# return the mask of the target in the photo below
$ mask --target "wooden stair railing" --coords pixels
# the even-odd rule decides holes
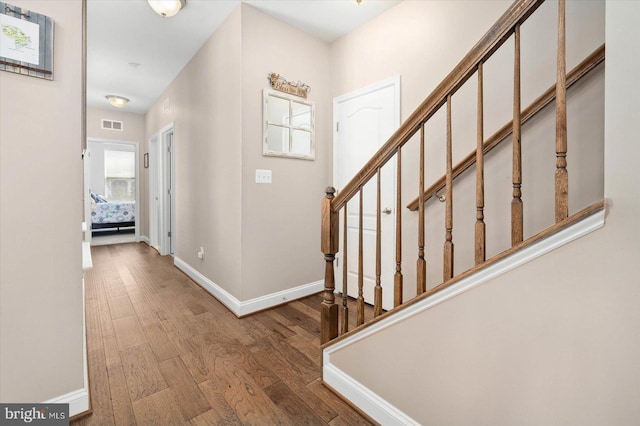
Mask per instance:
[[[475,150],[468,155],[453,168],[453,178],[455,179],[468,169],[475,164],[483,164],[477,157],[482,157],[506,140],[512,134],[513,126],[513,122],[509,121],[492,135],[483,142],[481,151]],[[566,75],[566,89],[570,88],[593,70],[605,60],[605,47],[603,44]],[[526,108],[521,113],[521,125],[523,125],[538,114],[547,106],[556,99],[556,85],[554,84]],[[424,191],[423,198],[423,202],[427,202],[435,195],[445,188],[445,180],[446,176],[442,176]],[[412,211],[418,210],[419,202],[419,198],[417,197],[405,206]],[[481,115],[482,107],[479,102],[478,111],[479,116]],[[479,80],[482,78],[479,72]],[[483,95],[479,91],[479,97]],[[480,127],[482,122],[480,119],[479,125]],[[481,141],[482,136],[478,135]]]
[[[375,177],[377,182],[376,219],[375,281],[373,311],[374,321],[391,313],[384,313],[382,307],[381,256],[381,212],[380,191],[381,169],[393,156],[397,154],[396,208],[396,242],[393,309],[399,309],[446,287],[464,276],[564,227],[595,209],[602,208],[601,204],[594,205],[571,217],[568,216],[568,192],[566,114],[566,89],[604,60],[604,47],[599,48],[567,76],[565,68],[565,0],[558,0],[558,38],[557,83],[522,112],[520,102],[520,26],[545,0],[517,0],[511,6],[464,58],[335,197],[335,188],[329,187],[322,202],[322,223],[321,248],[325,258],[325,287],[321,309],[321,343],[326,344],[339,336],[352,333],[349,329],[346,265],[347,238],[346,225],[343,231],[343,248],[345,252],[343,271],[342,306],[339,310],[335,300],[334,259],[340,248],[339,211],[344,208],[345,225],[347,204],[359,193],[358,271],[356,309],[356,327],[364,325],[363,270],[363,187]],[[556,98],[556,150],[555,195],[556,225],[523,242],[523,220],[520,133],[521,125]],[[513,193],[511,223],[512,247],[486,261],[484,210],[484,155],[506,138],[512,134],[513,154]],[[418,210],[418,256],[416,264],[416,298],[403,304],[402,236],[401,201],[401,169],[402,147],[419,132],[420,136],[418,198],[407,207]],[[514,89],[513,120],[484,142],[483,131],[483,65],[505,42],[514,33]],[[476,163],[476,184],[475,267],[457,276],[454,271],[453,216],[453,179]],[[475,72],[478,77],[477,149],[454,168],[452,162],[452,97]],[[443,283],[426,291],[425,233],[425,201],[443,187],[446,191],[445,238],[443,250]],[[428,189],[424,189],[425,123],[442,107],[446,107],[446,175]],[[339,311],[343,319],[339,323]]]

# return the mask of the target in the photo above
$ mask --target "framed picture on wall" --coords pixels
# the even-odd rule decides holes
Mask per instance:
[[[53,80],[53,20],[49,17],[2,2],[0,2],[0,70],[46,79]]]

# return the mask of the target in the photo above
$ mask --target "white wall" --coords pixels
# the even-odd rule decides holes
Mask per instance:
[[[98,108],[87,108],[87,136],[91,138],[135,142],[141,142],[144,138],[144,115],[126,111],[126,105],[123,110],[112,107]],[[123,127],[122,131],[106,129],[102,129],[101,119],[123,121]]]
[[[638,215],[640,208],[634,175],[640,150],[636,141],[639,132],[636,101],[640,95],[637,76],[640,72],[640,59],[628,53],[640,50],[640,2],[606,2],[605,153],[605,192],[607,200],[606,224],[604,228],[471,291],[333,355],[333,359],[339,367],[422,424],[476,424],[499,425],[528,424],[633,425],[640,417],[640,364],[640,340],[638,332],[640,293],[635,265],[640,255]]]
[[[54,62],[54,81],[49,81],[0,71],[0,402],[38,402],[54,398],[84,388],[83,341],[82,259],[81,253],[83,210],[83,178],[81,152],[81,32],[82,24],[81,1],[34,1],[12,0],[11,4],[49,16],[55,23]]]
[[[176,256],[239,300],[244,301],[321,280],[322,271],[318,229],[311,224],[319,223],[319,202],[328,181],[330,110],[329,112],[328,45],[243,3],[232,14],[189,63],[148,112],[146,118],[147,139],[170,121],[176,124],[176,199],[177,245]],[[277,72],[290,79],[303,80],[313,88],[309,98],[316,103],[316,160],[310,161],[262,156],[262,90],[269,87],[267,74]],[[268,169],[273,171],[273,184],[255,185],[255,169]],[[168,113],[163,113],[163,103],[168,99],[172,108]],[[205,248],[204,260],[196,258],[200,246]]]
[[[202,47],[149,110],[145,117],[145,141],[170,123],[175,125],[175,145],[176,255],[198,271],[236,297],[241,298],[241,211],[242,179],[241,18],[239,6]],[[196,258],[200,246],[206,247],[204,260]],[[145,142],[144,152],[148,152],[148,142]],[[165,101],[169,107],[169,111],[164,110]]]
[[[243,113],[242,140],[243,153],[242,164],[243,185],[242,190],[242,301],[320,280],[323,276],[322,256],[319,252],[320,236],[318,225],[320,221],[319,202],[329,181],[331,131],[329,45],[248,5],[242,4],[242,109]],[[262,156],[262,90],[269,87],[267,76],[273,71],[290,80],[302,81],[311,86],[308,99],[315,102],[315,161],[286,158],[268,157]],[[255,169],[272,169],[272,184],[255,184]]]

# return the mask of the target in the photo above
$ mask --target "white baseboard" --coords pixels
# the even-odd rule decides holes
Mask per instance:
[[[86,311],[86,290],[84,277],[83,275],[82,284],[83,316],[83,363],[84,387],[80,393],[76,392],[76,398],[72,400],[74,401],[73,414],[71,414],[71,402],[70,405],[70,417],[80,413],[81,413],[90,409],[89,374],[88,365],[87,342]],[[83,396],[85,392],[87,396]]]
[[[325,365],[323,368],[323,381],[364,412],[377,422],[383,425],[396,425],[400,426],[409,425],[420,425],[420,423],[411,418],[391,404],[353,378],[348,375],[334,365]]]
[[[140,242],[144,242],[148,245],[151,246],[149,237],[142,235],[138,238],[139,243]]]
[[[408,307],[366,328],[361,332],[354,334],[323,350],[323,380],[368,415],[378,422],[385,425],[390,424],[419,424],[391,404],[367,388],[331,363],[331,355],[336,352],[359,341],[401,322],[473,288],[514,269],[572,241],[603,227],[605,220],[605,210],[600,210],[569,227],[537,243],[524,248],[468,277],[460,280],[449,287]]]
[[[89,392],[87,388],[83,388],[69,393],[43,402],[45,404],[64,403],[69,404],[69,416],[71,417],[89,410]]]
[[[250,314],[317,293],[324,289],[324,284],[323,280],[317,281],[274,293],[244,301],[239,300],[224,289],[212,281],[178,257],[174,257],[174,265],[181,270],[239,317],[245,316]]]

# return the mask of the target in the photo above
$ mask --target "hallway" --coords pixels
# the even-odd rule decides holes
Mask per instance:
[[[172,265],[170,256],[163,257],[143,243],[92,247],[94,268],[85,275],[89,377],[93,414],[72,423],[76,425],[155,425],[280,424],[349,425],[370,423],[322,385],[320,377],[319,318],[320,295],[314,296],[244,318],[239,320],[221,304]]]

